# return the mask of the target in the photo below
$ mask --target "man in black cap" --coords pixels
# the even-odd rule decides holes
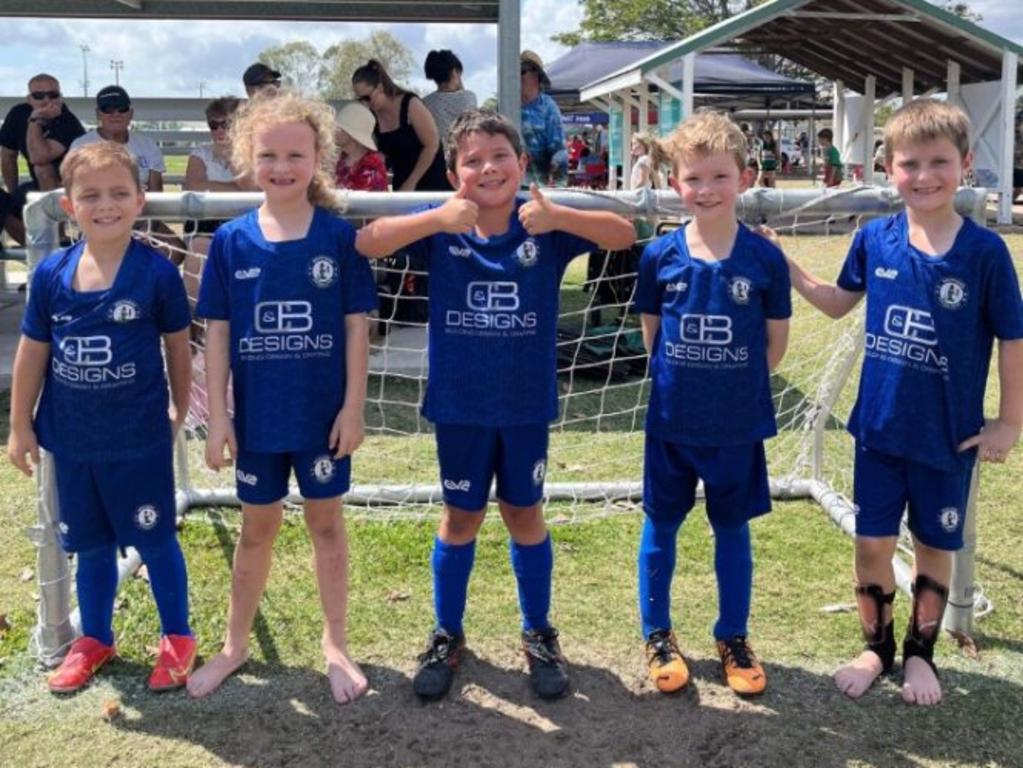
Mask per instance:
[[[49,74],[38,74],[29,81],[26,102],[13,106],[4,119],[0,132],[0,170],[8,195],[0,195],[0,224],[17,242],[24,244],[25,236],[21,214],[28,192],[53,190],[60,186],[59,165],[73,141],[85,132],[83,126],[63,102],[59,82]],[[31,180],[18,185],[18,157],[20,153],[28,163]]]
[[[271,86],[276,87],[280,87],[281,83],[281,73],[261,62],[256,62],[247,68],[243,75],[243,81],[247,95],[250,99],[259,91],[263,88]]]

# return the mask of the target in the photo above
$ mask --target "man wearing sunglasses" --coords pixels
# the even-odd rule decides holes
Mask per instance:
[[[8,195],[0,195],[0,223],[17,243],[24,244],[24,227],[21,216],[27,193],[35,190],[46,191],[60,187],[59,165],[73,141],[84,133],[84,127],[63,102],[59,82],[49,74],[38,74],[29,81],[26,102],[13,106],[4,119],[0,132],[0,170]],[[28,163],[31,180],[18,185],[18,158],[20,154]]]
[[[534,182],[541,186],[563,185],[567,179],[567,168],[568,158],[561,112],[555,102],[545,91],[551,87],[551,82],[545,71],[540,56],[533,51],[525,50],[520,55],[521,121],[522,136],[529,159],[529,166],[522,182],[527,185]]]

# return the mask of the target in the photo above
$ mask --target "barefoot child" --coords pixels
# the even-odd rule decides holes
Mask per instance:
[[[905,202],[906,212],[870,222],[857,233],[836,285],[826,284],[789,259],[794,288],[829,317],[839,318],[850,312],[866,293],[865,353],[858,397],[848,427],[857,441],[853,495],[857,506],[855,555],[856,595],[867,649],[834,675],[839,689],[854,699],[864,694],[878,677],[892,669],[896,653],[892,607],[895,596],[894,556],[901,518],[906,508],[914,543],[915,573],[911,619],[903,642],[904,700],[925,706],[939,702],[942,694],[932,657],[947,599],[953,552],[962,546],[963,521],[974,460],[1003,462],[1019,437],[1023,414],[1023,312],[1018,281],[1005,243],[995,234],[956,214],[954,196],[971,161],[968,118],[956,106],[923,98],[901,107],[885,125],[886,172]],[[983,401],[994,337],[998,339],[1001,401],[998,419],[984,422]]]
[[[639,598],[650,676],[660,691],[675,692],[686,686],[690,675],[671,627],[670,592],[679,529],[694,504],[698,479],[704,480],[707,512],[714,534],[720,614],[713,630],[726,682],[738,695],[756,695],[765,689],[766,677],[747,640],[753,570],[749,520],[771,510],[764,441],[777,433],[769,376],[786,352],[790,312],[790,284],[785,260],[778,248],[736,221],[737,197],[751,184],[754,173],[747,165],[747,142],[741,128],[723,115],[703,112],[686,120],[664,144],[674,169],[670,182],[693,217],[686,226],[651,243],[643,253],[636,286],[645,344],[651,355],[652,388],[647,417],[644,463],[644,525],[639,552]]]
[[[634,231],[631,223],[611,213],[575,211],[549,202],[534,185],[529,202],[518,201],[517,193],[527,162],[517,130],[504,116],[474,109],[457,118],[450,131],[447,157],[448,177],[458,192],[443,205],[410,215],[378,219],[358,232],[357,250],[372,258],[386,257],[403,246],[424,261],[430,270],[429,378],[422,412],[435,424],[438,457],[445,504],[432,556],[436,624],[412,682],[416,694],[427,701],[441,698],[448,692],[465,643],[462,623],[477,534],[484,520],[491,483],[496,474],[499,510],[511,536],[510,551],[523,619],[522,642],[534,691],[542,698],[557,698],[567,692],[568,680],[555,629],[548,621],[554,553],[541,510],[550,420],[557,416],[555,335],[561,279],[571,259],[594,248],[623,249],[633,244]]]
[[[315,571],[324,615],[322,643],[332,695],[339,704],[351,701],[366,691],[367,679],[346,648],[347,544],[340,498],[349,488],[351,455],[361,443],[368,360],[367,312],[376,307],[376,294],[369,265],[354,252],[354,228],[330,212],[334,153],[334,120],[328,105],[287,93],[271,93],[252,100],[236,116],[231,128],[235,167],[251,176],[266,197],[261,207],[220,227],[213,238],[201,285],[197,314],[208,319],[206,368],[210,415],[206,459],[213,470],[235,463],[238,496],[242,502],[242,530],[236,547],[227,629],[223,649],[192,676],[188,692],[197,697],[211,693],[248,658],[249,635],[270,568],[273,542],[280,529],[290,473],[295,473],[304,502],[304,516],[313,543]],[[228,377],[233,381],[235,408],[232,420],[227,407]]]
[[[117,580],[116,548],[135,546],[145,563],[163,631],[156,664],[148,681],[153,691],[183,686],[195,660],[195,644],[189,624],[186,566],[176,537],[172,441],[188,410],[190,355],[188,337],[190,313],[183,283],[177,269],[158,252],[131,238],[132,226],[145,202],[134,160],[123,146],[106,141],[71,151],[60,166],[66,193],[60,204],[77,222],[84,239],[47,257],[35,270],[14,367],[8,458],[25,473],[32,474],[27,455],[38,465],[40,445],[53,455],[62,547],[77,556],[76,581],[83,635],[75,641],[49,682],[51,692],[66,693],[80,690],[115,653],[112,620]],[[168,418],[168,377],[174,408]],[[168,366],[165,378],[161,342]]]

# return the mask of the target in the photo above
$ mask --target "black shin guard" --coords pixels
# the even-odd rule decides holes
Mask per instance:
[[[924,574],[918,574],[913,584],[913,597],[911,621],[903,642],[903,664],[911,657],[917,657],[923,659],[937,675],[937,671],[933,661],[933,654],[948,597],[948,588]],[[924,595],[929,592],[933,595],[929,600]]]
[[[894,637],[894,619],[884,620],[885,606],[890,606],[894,602],[895,592],[885,593],[879,584],[862,584],[855,587],[862,627],[867,649],[875,653],[882,662],[883,668],[882,673],[887,674],[893,668],[896,652],[896,643]]]

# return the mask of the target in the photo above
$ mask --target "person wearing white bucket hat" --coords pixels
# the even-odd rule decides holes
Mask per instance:
[[[388,179],[384,156],[378,151],[373,135],[377,120],[368,108],[356,102],[349,102],[337,112],[335,140],[339,151],[339,156],[336,168],[336,183],[339,188],[362,191],[387,191]]]

